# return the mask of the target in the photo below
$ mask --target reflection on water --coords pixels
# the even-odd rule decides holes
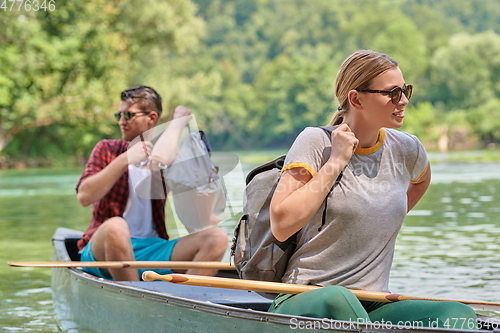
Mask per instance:
[[[431,186],[422,200],[408,216],[398,239],[391,281],[391,288],[393,292],[409,295],[500,302],[500,180],[499,163],[484,164],[442,164],[433,166],[433,178]],[[81,170],[42,170],[0,171],[0,261],[50,260],[52,251],[50,239],[57,226],[82,230],[87,227],[90,216],[89,208],[78,207],[73,190]],[[6,332],[57,332],[50,293],[50,269],[12,268],[5,266],[0,271],[0,329]],[[241,197],[244,185],[241,173],[235,172],[224,177],[230,194],[233,214],[242,210]],[[231,235],[235,221],[229,220],[220,224]],[[255,165],[242,164],[243,175]]]
[[[392,291],[400,293],[445,298],[477,300],[497,302],[500,298],[500,219],[500,177],[499,164],[470,164],[438,165],[433,167],[433,180],[430,188],[422,200],[407,218],[398,240],[391,283]]]
[[[432,170],[433,178],[432,183],[434,184],[441,183],[449,183],[453,182],[462,183],[476,183],[491,179],[500,179],[500,172],[498,168],[499,164],[497,163],[442,163],[432,165]]]
[[[9,290],[2,290],[1,302],[0,327],[2,332],[58,332],[57,326],[54,317],[53,303],[51,296],[51,291],[49,287],[30,289],[22,289],[31,286],[34,282],[29,280],[29,274],[23,284],[14,284],[10,286]],[[46,278],[43,282],[44,285],[48,285],[50,279]]]
[[[58,332],[54,316],[50,286],[50,269],[14,268],[6,266],[6,261],[23,261],[52,260],[51,237],[57,226],[80,229],[84,228],[88,223],[89,213],[87,209],[79,207],[76,201],[74,189],[80,170],[30,169],[26,170],[0,170],[0,332]]]

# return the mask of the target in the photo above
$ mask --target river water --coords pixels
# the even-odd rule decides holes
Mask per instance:
[[[500,302],[500,162],[477,164],[469,163],[439,164],[433,165],[433,180],[427,193],[407,218],[398,239],[391,282],[391,292],[409,295],[494,302]],[[64,227],[83,230],[87,227],[90,215],[90,208],[82,208],[76,203],[74,187],[82,169],[30,169],[26,170],[0,170],[0,332],[58,332],[54,314],[50,286],[50,269],[38,268],[15,268],[7,266],[6,261],[46,261],[52,258],[51,237],[57,227]],[[228,175],[227,183],[232,196],[233,214],[241,209],[241,194],[243,183],[243,176],[254,165],[243,163],[239,172]],[[229,221],[221,224],[231,235],[234,222]]]

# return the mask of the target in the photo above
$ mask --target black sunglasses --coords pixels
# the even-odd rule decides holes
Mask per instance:
[[[410,97],[411,98],[413,86],[411,85],[406,85],[406,84],[402,87],[396,87],[393,89],[389,91],[385,90],[376,90],[362,89],[364,90],[358,89],[354,89],[357,91],[361,92],[374,93],[378,93],[387,94],[391,97],[391,102],[396,105],[400,102],[403,92],[409,101]]]
[[[135,115],[140,114],[148,114],[153,111],[135,112],[128,111],[124,111],[122,112],[118,112],[114,113],[114,118],[115,116],[116,121],[120,121],[120,120],[123,114],[124,119],[128,121],[132,119]]]

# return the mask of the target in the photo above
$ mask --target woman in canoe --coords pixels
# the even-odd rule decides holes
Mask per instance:
[[[407,212],[413,208],[428,188],[432,176],[424,147],[415,136],[396,130],[403,125],[404,112],[412,93],[412,86],[406,83],[397,62],[385,54],[362,49],[348,57],[341,66],[336,79],[336,96],[340,106],[329,125],[336,126],[330,141],[321,128],[306,128],[296,139],[287,155],[279,184],[271,202],[271,226],[274,236],[282,242],[299,231],[296,250],[290,260],[282,282],[286,283],[319,285],[327,287],[297,295],[279,294],[270,308],[270,312],[351,321],[397,323],[413,322],[421,326],[453,328],[451,317],[467,323],[462,328],[477,328],[475,311],[462,303],[413,300],[385,303],[359,301],[349,289],[387,292],[396,238]],[[321,218],[326,204],[326,219]]]

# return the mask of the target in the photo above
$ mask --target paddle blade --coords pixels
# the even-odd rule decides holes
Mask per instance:
[[[163,276],[153,271],[144,271],[142,275],[142,280],[148,282],[156,280],[162,280],[168,282],[172,281],[171,280],[168,275]]]

